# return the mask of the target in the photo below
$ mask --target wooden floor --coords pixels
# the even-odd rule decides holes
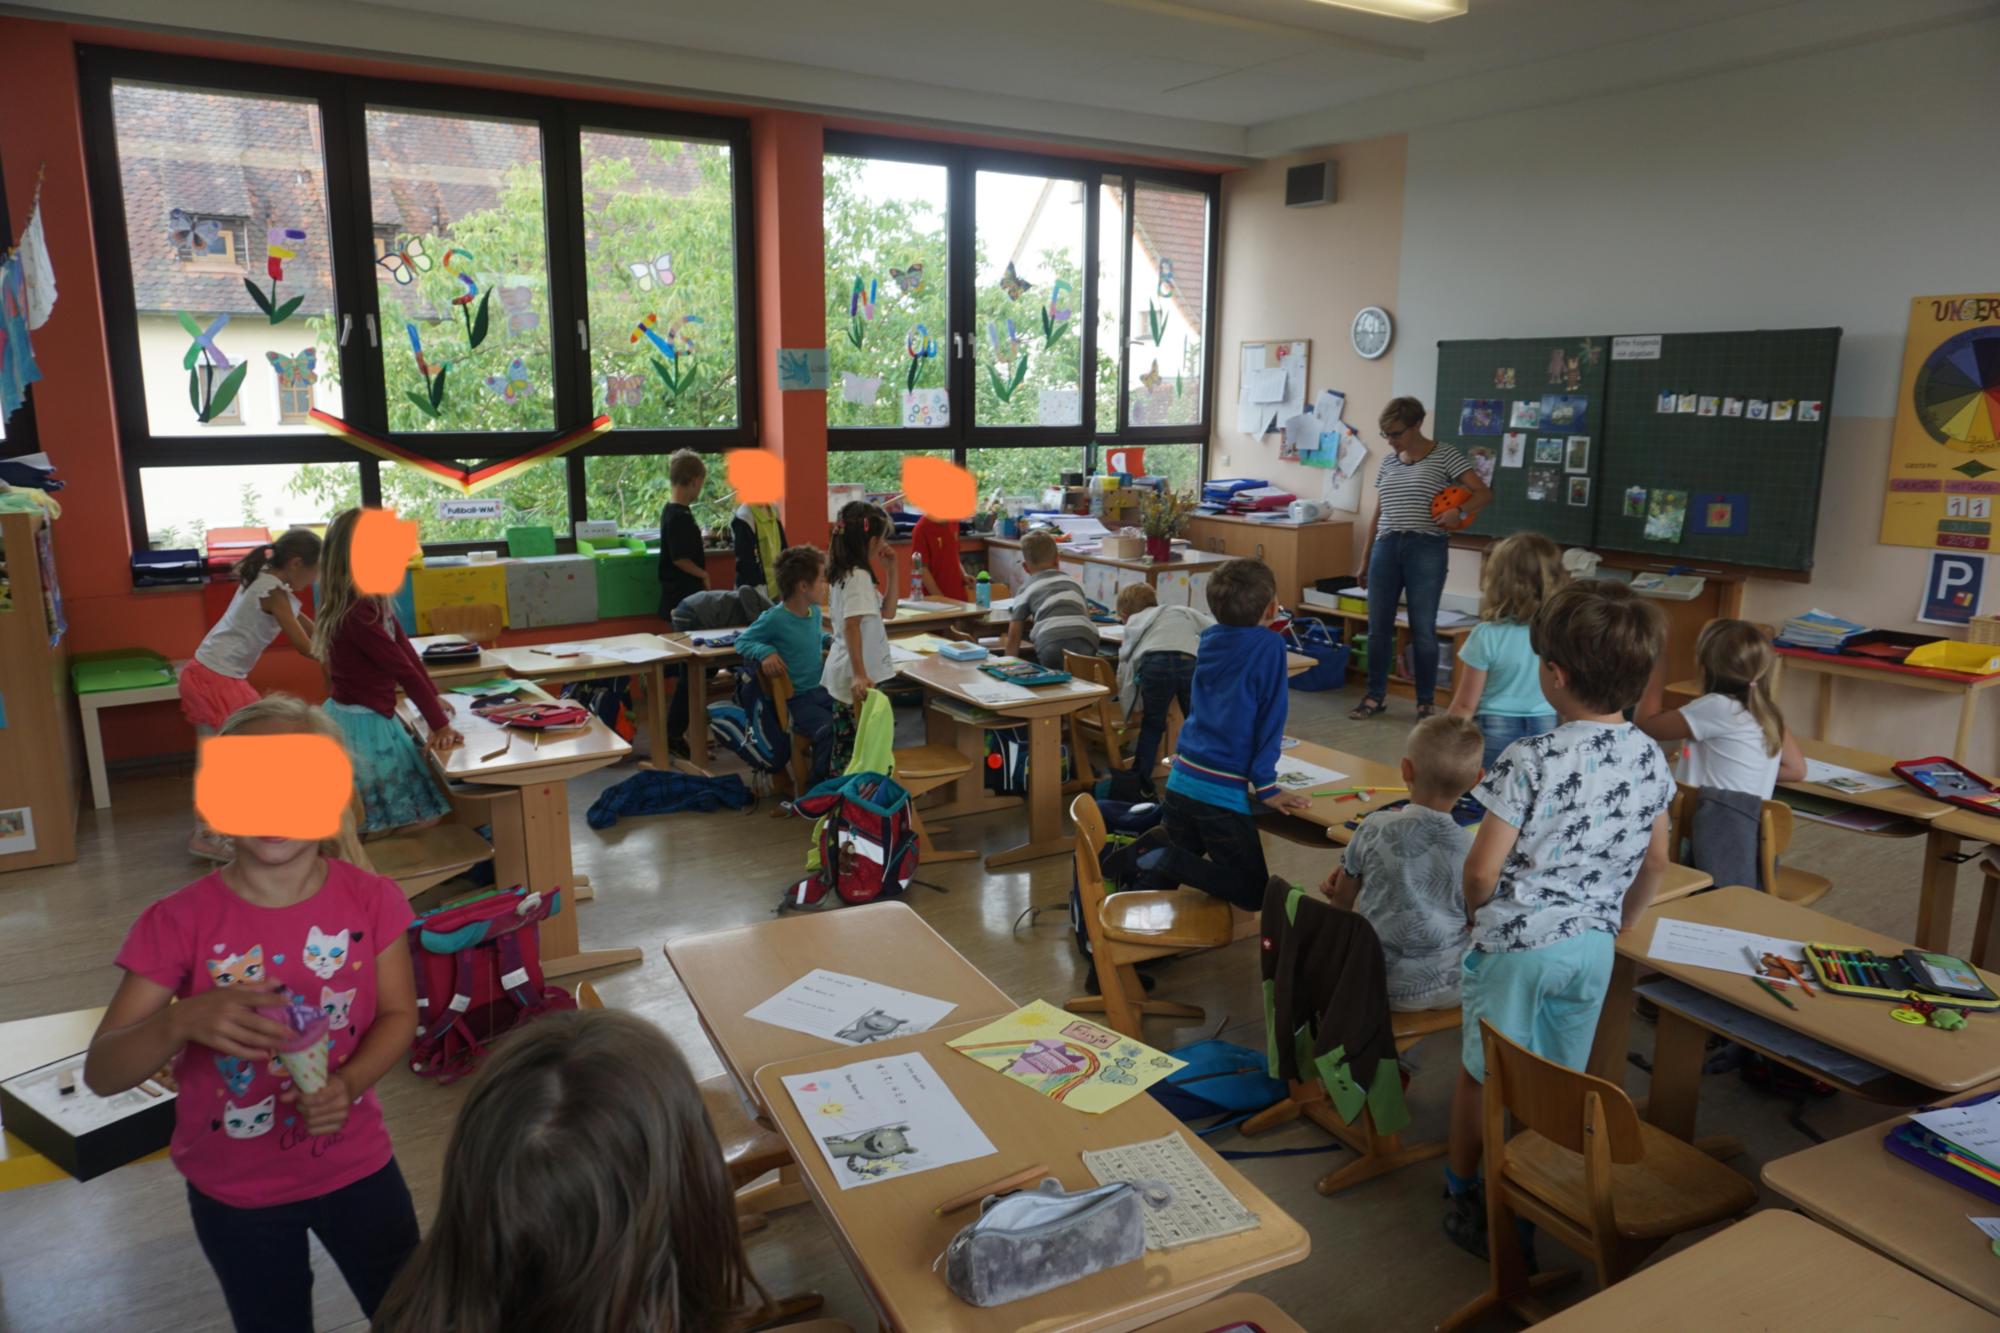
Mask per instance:
[[[229,1328],[225,1310],[190,1229],[181,1179],[167,1162],[126,1168],[84,1185],[65,1182],[0,1196],[0,1330],[195,1333]],[[700,1077],[720,1069],[658,948],[670,936],[768,919],[782,887],[801,873],[807,826],[758,811],[629,819],[598,835],[582,819],[597,790],[631,772],[628,764],[579,780],[572,798],[577,867],[600,891],[581,916],[584,943],[643,945],[645,964],[596,978],[607,1003],[648,1015],[680,1042]],[[77,864],[0,876],[0,1021],[107,1002],[118,978],[110,959],[141,908],[200,873],[184,854],[191,785],[186,772],[117,782],[113,809],[84,812]],[[1245,1161],[1241,1168],[1312,1232],[1312,1258],[1253,1283],[1309,1329],[1424,1329],[1483,1287],[1484,1266],[1451,1247],[1440,1231],[1441,1168],[1427,1162],[1326,1200],[1311,1187],[1344,1153]],[[1062,1002],[1084,976],[1060,910],[1015,929],[1025,907],[1063,903],[1072,873],[1064,858],[989,876],[976,861],[924,868],[947,892],[914,889],[911,904],[1013,998]],[[1912,932],[1922,840],[1876,840],[1802,821],[1790,861],[1834,878],[1821,910],[1902,937]],[[1209,1009],[1202,1029],[1149,1024],[1148,1037],[1162,1047],[1222,1031],[1245,1045],[1263,1047],[1256,944],[1246,939],[1225,950],[1177,962],[1159,971],[1161,990]],[[753,1263],[770,1290],[820,1289],[829,1314],[872,1329],[869,1309],[810,1206],[780,1214],[748,1243]],[[398,1156],[425,1220],[435,1206],[442,1150],[461,1091],[433,1086],[397,1069],[379,1085]],[[1762,1162],[1809,1145],[1786,1121],[1787,1106],[1720,1074],[1703,1088],[1701,1131],[1735,1133],[1749,1148],[1733,1165],[1753,1178]],[[1411,718],[1407,700],[1393,700],[1391,717],[1356,724],[1343,716],[1353,695],[1292,693],[1291,733],[1377,759],[1396,759]],[[1454,1033],[1419,1047],[1410,1097],[1419,1135],[1442,1136],[1457,1057]],[[359,1327],[359,1313],[328,1259],[317,1253],[319,1327]],[[1834,1098],[1810,1104],[1804,1118],[1829,1137],[1885,1117],[1878,1108]],[[1010,812],[957,822],[949,846],[1003,846],[1020,838],[1019,816]],[[1317,882],[1333,855],[1266,840],[1274,872]],[[1226,1132],[1214,1144],[1221,1150],[1319,1145],[1325,1135],[1302,1123],[1248,1141]],[[1963,873],[1955,937],[1962,947],[1970,936],[1978,879]],[[898,710],[905,744],[918,740],[922,724],[913,710]],[[1561,1250],[1544,1237],[1543,1266],[1562,1264]],[[1651,1027],[1636,1022],[1634,1048],[1650,1047]],[[1642,1096],[1646,1077],[1635,1069],[1629,1087]]]

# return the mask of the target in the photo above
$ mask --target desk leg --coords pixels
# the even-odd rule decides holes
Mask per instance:
[[[1976,712],[1979,693],[1977,689],[1967,688],[1962,692],[1955,746],[1952,755],[1959,763],[1965,763]]]
[[[1817,710],[1818,714],[1817,729],[1817,738],[1823,740],[1830,739],[1830,727],[1834,686],[1834,676],[1829,673],[1819,673],[1818,685]]]
[[[706,767],[711,757],[707,721],[708,670],[706,664],[697,659],[687,662],[686,671],[689,704],[688,741],[692,760],[696,765]]]
[[[985,789],[985,728],[955,719],[935,709],[926,709],[927,738],[933,743],[953,745],[968,761],[970,766],[967,773],[939,792],[947,797],[942,804],[924,807],[924,814],[934,820],[950,819],[1014,808],[1020,804],[1020,797],[992,795]]]
[[[1707,1029],[1662,1006],[1657,1023],[1652,1082],[1644,1118],[1658,1128],[1688,1142],[1693,1142]]]
[[[81,724],[94,807],[101,809],[111,806],[101,733],[100,711],[97,707],[85,705],[80,708]]]
[[[1634,1003],[1634,981],[1637,964],[1622,953],[1615,955],[1614,964],[1587,1067],[1587,1073],[1623,1088],[1628,1065],[1629,1029]]]
[[[667,670],[664,660],[652,663],[646,670],[649,693],[648,730],[650,760],[656,768],[664,769],[668,767],[671,757],[668,746],[667,731]],[[706,736],[705,722],[701,731]],[[691,716],[690,727],[692,731],[693,721]]]
[[[1960,837],[1945,832],[1933,826],[1926,835],[1925,860],[1914,941],[1919,948],[1948,952],[1956,888],[1960,863],[1950,859],[1960,852],[1962,844]]]
[[[532,890],[543,892],[562,891],[561,910],[541,923],[539,937],[544,973],[550,979],[642,960],[641,950],[634,948],[583,951],[580,946],[577,901],[572,857],[567,783],[560,782],[529,785],[519,789],[524,833],[525,881]]]
[[[1049,856],[1070,854],[1074,844],[1073,837],[1063,834],[1061,763],[1061,717],[1052,715],[1029,720],[1029,756],[1028,789],[1029,842],[988,856],[985,864],[991,869]]]

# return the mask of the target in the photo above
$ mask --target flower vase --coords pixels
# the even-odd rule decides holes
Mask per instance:
[[[1147,535],[1145,539],[1145,553],[1148,559],[1155,562],[1167,562],[1171,557],[1171,539],[1166,536],[1155,536]]]

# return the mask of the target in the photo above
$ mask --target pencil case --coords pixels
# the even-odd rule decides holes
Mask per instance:
[[[1920,949],[1907,949],[1899,956],[1885,956],[1866,949],[1810,941],[1804,945],[1805,958],[1819,984],[1829,992],[1903,1003],[1912,993],[1929,1003],[1967,1010],[1986,1011],[2000,1009],[2000,997],[1987,986],[1970,963],[1952,956]]]
[[[1057,1180],[1045,1179],[1038,1188],[984,1201],[980,1217],[956,1233],[942,1255],[947,1284],[958,1297],[977,1307],[997,1306],[1032,1296],[1140,1258],[1145,1248],[1144,1216],[1147,1209],[1165,1207],[1172,1199],[1172,1188],[1160,1182],[1120,1182],[1067,1194]]]
[[[422,660],[429,664],[448,663],[477,660],[481,654],[480,644],[464,640],[444,640],[428,645],[421,654]]]

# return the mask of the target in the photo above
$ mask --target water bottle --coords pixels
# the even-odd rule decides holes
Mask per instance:
[[[975,591],[976,605],[982,609],[989,609],[991,604],[991,580],[988,572],[983,570],[977,574],[975,581]]]
[[[923,559],[920,552],[913,551],[911,564],[912,572],[910,595],[911,600],[920,600],[924,597],[923,572]]]

